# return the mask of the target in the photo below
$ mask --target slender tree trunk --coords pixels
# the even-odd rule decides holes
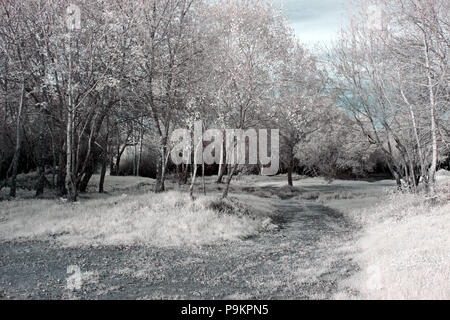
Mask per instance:
[[[120,163],[121,155],[120,153],[118,154],[117,155],[115,166],[115,171],[116,175],[119,175],[120,171]]]
[[[386,159],[386,163],[391,174],[394,178],[396,181],[397,189],[400,190],[402,185],[401,184],[401,178],[399,174],[397,173],[395,169],[391,163],[389,159]]]
[[[425,158],[423,154],[423,151],[421,142],[419,137],[415,114],[413,108],[405,94],[402,88],[400,89],[403,99],[408,106],[413,126],[413,129],[416,142],[417,146],[419,159],[421,175],[424,182],[425,184],[426,182],[426,171],[427,169],[425,163]],[[414,189],[416,189],[416,185],[414,185]]]
[[[101,169],[99,185],[98,190],[99,193],[104,193],[104,184],[106,173],[106,169],[108,164],[109,156],[108,148],[109,136],[109,117],[107,117],[106,130],[106,135],[103,147],[102,160],[102,165]]]
[[[292,179],[293,168],[292,164],[289,164],[288,168],[288,172],[287,176],[288,180],[288,185],[291,187],[293,187],[293,177]]]
[[[98,192],[100,193],[104,193],[104,184],[106,173],[107,164],[107,160],[103,159],[102,164],[100,178]],[[106,157],[107,159],[107,156]]]
[[[192,175],[191,182],[189,190],[189,194],[192,201],[195,199],[193,194],[194,192],[194,188],[197,174],[197,170],[198,166],[199,165],[195,164],[193,165],[193,169],[194,167]]]
[[[21,141],[22,139],[21,134],[22,130],[21,129],[22,125],[21,120],[23,109],[24,102],[25,86],[25,80],[23,77],[21,88],[21,94],[16,124],[16,143],[15,150],[12,162],[12,170],[10,190],[9,194],[12,198],[16,196],[16,185],[18,166],[19,159],[21,146]]]
[[[237,163],[233,165],[232,168],[229,173],[227,178],[226,185],[223,192],[222,196],[222,200],[223,199],[227,198],[229,192],[229,188],[231,183],[231,181],[236,170],[237,170],[238,165]]]
[[[235,159],[234,154],[233,156],[237,143],[235,139],[232,143],[233,143],[233,147],[229,147],[231,149],[226,151],[231,154],[230,159],[234,159],[232,161],[228,161],[230,162],[228,171],[228,175],[225,188],[224,189],[222,195],[222,199],[223,199],[227,198],[232,178],[233,178],[234,174],[238,167],[238,159]],[[239,127],[242,128],[242,122]],[[241,118],[242,120],[242,115]]]
[[[140,169],[142,156],[143,142],[143,116],[141,116],[140,126],[139,131],[139,151],[137,165],[137,176],[140,176]]]
[[[222,164],[219,168],[219,174],[216,182],[218,183],[222,183],[223,182],[223,178],[226,172],[226,168],[225,164]]]
[[[66,134],[66,186],[68,194],[68,201],[76,201],[76,185],[75,187],[73,168],[74,168],[73,161],[73,125],[74,119],[73,110],[69,106],[68,112]]]
[[[409,161],[409,167],[412,185],[413,192],[416,193],[417,191],[417,186],[416,175],[414,165],[412,160],[410,158]]]
[[[190,196],[191,200],[194,200],[194,194],[193,196],[194,189],[197,173],[198,166],[196,158],[197,154],[199,148],[201,143],[203,143],[202,139],[197,145],[194,150],[194,159],[193,170],[190,187],[189,189],[190,193]]]
[[[72,97],[72,46],[71,39],[69,39],[69,67],[68,90],[68,100],[67,113],[66,136],[66,186],[68,194],[67,200],[73,202],[77,200],[76,187],[74,179],[74,162],[73,164],[74,156],[73,152],[74,118],[74,111]]]
[[[7,129],[8,107],[8,60],[4,58],[4,69],[5,67],[4,74],[4,86],[3,90],[4,94],[4,112],[2,122],[2,130],[1,134],[2,140],[2,145],[7,147],[8,143],[7,134],[8,130]],[[2,148],[0,156],[4,159],[5,155]],[[0,162],[0,166],[3,164],[1,160]],[[5,181],[5,186],[7,183],[7,178]],[[1,185],[0,188],[1,190]]]
[[[407,184],[408,189],[411,190],[411,184],[410,177],[408,169],[408,166],[405,162],[404,167],[404,174],[405,180]]]
[[[38,196],[43,194],[46,182],[48,182],[45,176],[45,172],[44,153],[45,152],[44,147],[44,128],[45,124],[44,123],[45,119],[42,110],[39,115],[40,128],[39,133],[39,176],[38,181],[36,185],[36,191],[35,195]]]
[[[181,181],[180,179],[181,184],[187,184],[189,168],[189,164],[184,164],[182,167],[182,168]]]
[[[122,157],[124,150],[125,152],[126,145],[122,148],[121,149],[119,144],[117,151],[116,161],[115,166],[115,175],[119,175],[120,173],[120,165],[121,155]]]
[[[170,154],[170,153],[166,146],[165,157],[162,165],[161,182],[161,189],[162,191],[166,191],[165,186],[166,173],[167,171],[168,162]]]
[[[223,133],[223,141],[221,151],[219,169],[218,174],[217,183],[222,183],[223,179],[223,177],[225,174],[225,170],[226,166],[225,161],[226,163],[226,147],[225,130]]]
[[[65,195],[67,192],[66,185],[65,187],[66,169],[65,170],[66,163],[65,144],[63,140],[62,144],[59,149],[59,155],[58,162],[59,160],[58,167],[58,171],[56,184],[58,189],[58,195],[61,196]]]
[[[106,174],[106,170],[108,163],[108,133],[107,133],[104,146],[103,148],[102,163],[101,171],[100,176],[98,191],[100,193],[104,193],[104,183]]]
[[[202,163],[202,184],[203,194],[206,195],[206,191],[205,176],[205,165],[203,161]]]
[[[426,188],[426,192],[430,191],[429,190],[429,183],[434,191],[435,175],[437,167],[438,157],[437,133],[436,114],[435,116],[436,108],[435,94],[434,89],[433,78],[431,70],[430,53],[429,42],[428,37],[426,31],[426,26],[424,8],[419,4],[421,10],[422,20],[422,39],[424,47],[424,51],[425,63],[427,78],[427,85],[429,93],[430,111],[431,129],[432,155],[432,159],[430,167],[428,170],[428,176]]]
[[[205,175],[205,164],[203,151],[204,149],[204,144],[203,140],[204,134],[204,123],[202,118],[202,128],[201,139],[200,143],[202,147],[201,159],[202,163],[201,162],[202,168],[202,184],[203,194],[206,195]]]
[[[288,172],[287,175],[288,181],[288,185],[291,187],[293,187],[293,180],[292,176],[294,167],[294,160],[293,151],[291,148],[289,151]]]
[[[110,173],[111,176],[115,176],[116,174],[115,166],[114,164],[113,157],[110,155],[109,159]]]
[[[57,156],[55,140],[53,129],[49,124],[48,126],[51,136],[51,140],[52,160],[52,188],[55,188],[56,175],[57,171]]]
[[[162,139],[162,143],[159,162],[157,168],[157,176],[155,188],[155,192],[161,192],[165,191],[164,176],[165,178],[165,163],[166,145],[166,141],[164,137]]]
[[[135,131],[133,127],[133,175],[136,176],[137,176],[137,164],[138,160],[137,159],[138,156],[136,139],[134,132]]]
[[[436,107],[435,96],[432,81],[431,74],[432,73],[428,72],[430,101],[430,107],[431,127],[432,149],[432,158],[431,165],[429,169],[429,179],[428,181],[431,186],[433,192],[434,191],[435,179],[435,174],[437,169],[438,161],[438,146],[437,139],[438,135],[437,131],[436,114]]]
[[[87,187],[89,182],[91,178],[94,173],[95,169],[94,160],[92,156],[91,156],[88,161],[89,162],[84,171],[84,173],[81,179],[80,180],[79,185],[77,186],[79,191],[83,193],[87,191]]]

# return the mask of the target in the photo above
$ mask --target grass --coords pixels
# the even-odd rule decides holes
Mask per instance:
[[[154,179],[142,177],[126,176],[113,176],[107,175],[104,184],[105,191],[109,194],[118,194],[122,192],[135,191],[147,191],[153,189]],[[37,172],[31,172],[29,173],[22,173],[17,176],[17,182],[16,199],[35,199],[35,186],[39,177]],[[99,180],[101,175],[95,174],[91,179],[88,185],[87,190],[88,192],[80,195],[82,199],[89,198],[102,197],[102,195],[97,194]],[[57,197],[57,190],[46,187],[43,195],[38,198],[51,199]],[[0,202],[7,200],[11,200],[9,194],[10,189],[8,185],[0,189]],[[46,177],[48,181],[52,181],[52,175],[47,173]]]
[[[395,183],[391,181],[381,181],[375,182],[335,180],[331,185],[319,178],[297,178],[292,189],[286,186],[286,176],[268,178],[254,176],[242,177],[232,185],[231,199],[223,201],[216,199],[223,185],[214,184],[214,177],[207,177],[207,191],[214,196],[199,196],[201,188],[197,185],[195,202],[191,201],[185,190],[175,184],[169,185],[173,189],[180,189],[160,194],[150,193],[153,183],[151,179],[128,177],[107,177],[106,187],[110,195],[100,197],[92,193],[79,203],[73,204],[47,199],[24,199],[0,202],[0,240],[35,239],[52,239],[64,246],[119,245],[138,244],[161,247],[210,244],[219,241],[239,241],[274,227],[271,220],[274,210],[273,205],[291,198],[301,201],[314,201],[342,212],[362,228],[359,241],[351,240],[332,248],[335,254],[348,252],[362,269],[340,285],[344,288],[335,298],[385,299],[450,299],[450,174],[441,170],[437,176],[438,186],[437,195],[431,198],[421,194],[393,193]],[[304,273],[308,273],[308,261],[302,261],[302,267],[298,269],[299,277]],[[282,268],[288,269],[299,261],[286,261]],[[95,191],[96,177],[89,188]],[[287,248],[292,244],[286,243]]]
[[[187,194],[175,191],[158,194],[150,193],[128,196],[126,194],[71,204],[49,200],[27,200],[4,202],[0,208],[0,236],[0,240],[27,239],[53,239],[65,246],[112,245],[123,245],[140,244],[160,247],[204,244],[224,240],[236,241],[256,234],[271,225],[267,217],[255,215],[237,204],[230,201],[225,203],[217,202],[216,197],[200,197],[192,203]]]
[[[437,194],[430,202],[430,197],[420,194],[409,194],[393,193],[376,206],[368,209],[351,211],[348,215],[355,221],[364,226],[364,231],[359,242],[354,245],[360,250],[355,257],[362,270],[346,283],[360,293],[350,298],[374,299],[450,299],[450,179],[439,178]],[[349,298],[349,296],[342,293],[335,298]]]

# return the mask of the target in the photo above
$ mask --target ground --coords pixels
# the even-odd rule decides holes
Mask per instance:
[[[337,180],[331,184],[319,178],[296,177],[294,188],[288,188],[284,177],[251,177],[237,177],[232,187],[231,202],[245,205],[253,213],[235,214],[215,214],[208,206],[208,197],[202,198],[199,182],[195,193],[198,198],[191,207],[190,200],[183,199],[186,189],[169,182],[170,193],[153,199],[150,191],[154,182],[150,179],[126,177],[109,177],[107,187],[108,195],[99,196],[92,192],[82,196],[82,204],[71,211],[58,214],[69,205],[45,198],[41,204],[49,208],[45,214],[49,224],[37,225],[41,218],[39,210],[35,210],[32,216],[22,214],[24,207],[41,207],[33,200],[23,199],[4,204],[0,222],[0,298],[5,299],[284,299],[310,299],[355,298],[361,297],[360,288],[353,282],[366,266],[359,260],[360,248],[359,243],[364,232],[364,225],[348,213],[370,207],[386,200],[387,191],[393,189],[394,183],[387,180],[375,182]],[[207,194],[214,198],[223,186],[215,184],[210,177],[207,181]],[[199,218],[197,224],[191,225],[182,219],[189,214],[209,217],[206,222]],[[132,236],[121,224],[130,224],[137,219],[137,224],[133,229],[143,229]],[[160,216],[159,200],[174,208]],[[130,220],[124,212],[139,212]],[[212,225],[221,232],[211,232],[206,228]],[[97,221],[107,224],[98,232]],[[80,226],[84,220],[96,227]],[[82,218],[75,220],[71,216],[78,213]],[[183,212],[181,216],[170,216],[178,211]],[[175,230],[178,236],[170,235],[170,230]],[[152,229],[151,235],[142,231]],[[234,226],[223,229],[223,224]],[[98,220],[106,214],[107,220]],[[92,182],[92,190],[96,181],[96,176]],[[174,197],[182,198],[172,203]],[[164,230],[156,230],[159,224]],[[64,221],[72,226],[66,228]],[[152,222],[157,218],[158,224]],[[116,230],[120,235],[114,236]]]
[[[249,298],[260,299],[329,297],[337,288],[337,281],[353,272],[356,266],[343,253],[331,255],[335,241],[345,241],[351,233],[350,227],[334,211],[320,205],[311,203],[300,205],[297,201],[289,200],[278,208],[284,213],[279,230],[269,232],[238,242],[224,242],[188,248],[161,248],[142,246],[116,246],[89,248],[59,248],[51,242],[34,241],[18,242],[6,242],[1,245],[2,260],[0,285],[3,289],[3,298],[106,298],[131,299],[190,298]],[[66,271],[68,265],[78,265],[83,273],[89,275],[78,292],[67,290]]]

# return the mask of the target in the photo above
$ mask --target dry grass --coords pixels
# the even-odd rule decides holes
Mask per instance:
[[[227,205],[218,203],[213,197],[200,197],[193,203],[185,193],[172,191],[166,193],[156,194],[151,193],[131,196],[123,195],[72,204],[63,203],[52,200],[27,200],[3,202],[0,208],[0,239],[9,240],[21,238],[28,239],[48,239],[54,238],[64,246],[95,245],[142,244],[156,246],[198,245],[223,240],[238,240],[256,234],[262,229],[270,226],[270,220],[266,217],[257,217],[241,210],[236,204],[229,204],[228,211],[219,210]]]
[[[402,194],[392,194],[379,205],[371,209],[352,211],[351,217],[366,227],[360,242],[356,245],[361,249],[356,259],[362,268],[361,272],[349,280],[351,286],[360,292],[355,298],[372,299],[450,299],[450,203],[448,197],[450,193],[450,180],[440,178],[438,188],[437,195],[432,198],[424,195]],[[348,298],[348,296],[340,294],[336,298]]]

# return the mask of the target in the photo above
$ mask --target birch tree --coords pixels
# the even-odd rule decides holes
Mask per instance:
[[[330,60],[334,66],[341,103],[353,113],[354,120],[358,124],[370,143],[376,144],[385,155],[387,163],[399,186],[405,182],[409,188],[415,189],[420,179],[428,190],[428,184],[433,184],[438,158],[439,150],[445,149],[448,144],[448,137],[443,134],[439,135],[439,122],[445,126],[446,120],[445,115],[448,111],[448,15],[442,13],[447,5],[445,1],[365,1],[360,5],[349,29],[343,33]],[[368,8],[375,8],[379,13],[379,24],[367,24],[370,18]]]

